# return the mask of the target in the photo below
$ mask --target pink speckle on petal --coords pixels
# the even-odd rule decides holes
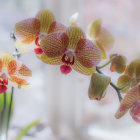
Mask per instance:
[[[71,72],[72,70],[70,66],[66,65],[62,65],[61,64],[60,69],[63,74],[67,74]]]

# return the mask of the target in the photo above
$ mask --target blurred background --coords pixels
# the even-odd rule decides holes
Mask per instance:
[[[14,114],[10,126],[9,140],[14,140],[18,132],[28,124],[39,118],[43,119],[39,131],[32,130],[28,135],[23,138],[23,140],[125,140],[123,139],[132,140],[140,140],[140,125],[134,122],[128,113],[120,120],[115,119],[114,115],[119,105],[119,103],[116,91],[110,87],[108,89],[105,98],[100,102],[88,100],[88,89],[90,78],[74,71],[67,75],[62,75],[59,69],[59,66],[55,66],[47,65],[38,60],[32,51],[21,56],[20,60],[24,62],[33,72],[33,76],[30,81],[31,85],[29,89],[24,90],[16,89],[14,95],[14,104],[15,102]],[[138,0],[0,0],[0,51],[7,51],[13,53],[15,49],[14,46],[14,41],[10,37],[10,32],[12,32],[15,24],[19,21],[30,17],[34,17],[40,9],[48,9],[52,11],[56,17],[57,21],[61,22],[67,26],[69,25],[69,20],[70,16],[77,12],[79,13],[78,23],[86,33],[88,26],[94,19],[101,18],[103,19],[103,25],[108,28],[115,38],[115,44],[113,49],[109,53],[115,52],[123,54],[126,56],[129,62],[140,55],[140,1]],[[118,75],[110,72],[108,67],[102,70],[108,75],[112,75],[112,81],[116,82]]]

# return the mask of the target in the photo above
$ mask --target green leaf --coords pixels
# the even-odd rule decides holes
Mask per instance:
[[[8,119],[8,115],[10,104],[11,97],[11,93],[6,93],[6,101],[7,99],[6,103],[6,107],[4,113],[4,119],[2,127],[2,132],[6,130],[7,126]],[[3,94],[5,93],[1,94],[0,95],[0,119],[2,114],[1,113],[3,109],[4,103],[4,95]],[[13,113],[14,106],[14,102],[12,102],[12,111]],[[12,116],[12,113],[11,114]]]
[[[16,138],[16,140],[21,140],[22,137],[26,135],[31,128],[40,123],[40,119],[37,120],[28,125],[20,131]]]

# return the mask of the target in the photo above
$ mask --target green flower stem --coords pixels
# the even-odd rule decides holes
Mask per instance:
[[[105,67],[112,62],[112,60],[117,56],[113,56],[109,61],[101,66],[98,66],[98,69],[101,69]]]
[[[105,67],[112,62],[112,59],[109,60],[109,61],[101,66],[98,67],[98,69],[101,69]]]
[[[8,115],[8,119],[6,131],[6,140],[8,139],[8,133],[10,122],[10,118],[12,109],[12,105],[14,92],[14,87],[12,87],[11,96],[9,110]],[[16,40],[16,38],[13,32],[12,34],[11,32],[10,36],[15,42]],[[15,57],[17,60],[20,56],[20,55],[15,55]],[[16,53],[17,54],[18,54],[18,49],[15,49]]]
[[[6,132],[6,140],[7,140],[8,136],[9,125],[11,114],[12,109],[13,97],[14,91],[14,87],[12,87],[11,97],[10,100],[10,104],[8,114],[8,118]]]
[[[0,124],[0,136],[2,133],[3,129],[4,117],[6,109],[7,100],[6,96],[6,92],[4,92],[3,95],[4,100],[3,101],[3,108],[1,113]]]
[[[120,88],[119,88],[112,82],[110,82],[110,85],[116,90],[120,103],[122,99],[122,97],[120,93]],[[96,66],[96,71],[101,74],[103,74],[103,73],[98,66],[97,68]]]

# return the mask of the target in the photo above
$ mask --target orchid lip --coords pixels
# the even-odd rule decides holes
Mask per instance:
[[[6,91],[7,89],[8,82],[8,78],[6,74],[4,73],[2,73],[0,77],[0,93],[2,93]]]
[[[74,52],[70,51],[66,51],[63,56],[62,58],[62,62],[68,65],[73,65],[75,60],[75,57]]]
[[[74,56],[70,57],[68,57],[65,53],[62,58],[62,62],[67,64],[68,66],[68,64],[73,65],[74,63]]]
[[[61,64],[60,69],[63,74],[66,74],[70,73],[72,69],[71,68],[69,65],[62,65]]]

